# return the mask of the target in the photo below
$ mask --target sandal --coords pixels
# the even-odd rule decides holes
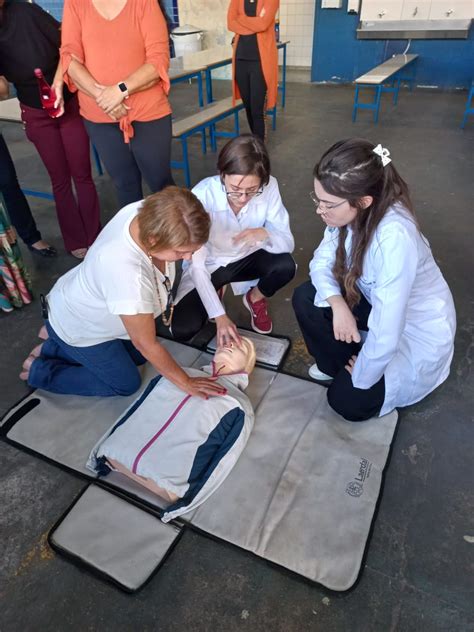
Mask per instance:
[[[48,246],[43,248],[35,248],[31,245],[27,245],[28,249],[33,253],[39,256],[49,258],[56,257],[57,253],[56,249],[52,246]]]

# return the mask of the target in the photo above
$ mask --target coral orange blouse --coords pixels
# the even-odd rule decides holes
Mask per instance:
[[[128,0],[121,12],[112,20],[105,19],[96,9],[92,0],[65,0],[62,27],[61,59],[65,82],[71,91],[77,91],[77,87],[69,76],[67,71],[73,56],[79,60],[100,85],[113,85],[123,81],[145,63],[153,64],[160,76],[160,81],[151,88],[132,94],[125,103],[131,110],[119,121],[126,143],[134,134],[132,123],[136,120],[144,122],[161,118],[171,113],[171,109],[167,96],[171,87],[168,75],[169,61],[169,44],[167,27],[164,18],[156,0]],[[97,104],[93,98],[79,90],[79,100],[81,116],[90,121],[100,123],[114,122]]]
[[[228,11],[227,21],[228,29],[236,34],[233,50],[233,91],[234,99],[241,97],[235,79],[235,55],[240,35],[256,34],[262,69],[267,88],[267,106],[270,110],[276,105],[278,84],[278,53],[275,36],[275,16],[279,6],[279,0],[257,0],[257,16],[259,16],[264,7],[265,13],[264,17],[250,17],[245,14],[244,5],[244,0],[231,0]]]

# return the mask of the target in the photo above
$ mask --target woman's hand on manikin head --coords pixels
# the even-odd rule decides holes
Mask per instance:
[[[232,343],[228,345],[218,347],[214,356],[214,361],[215,373],[218,375],[224,375],[247,372],[247,366],[249,362],[250,353],[254,353],[254,347],[250,348],[247,340],[246,344],[244,338],[244,342],[240,347]]]
[[[241,339],[236,326],[230,318],[225,314],[215,318],[217,330],[217,343],[218,347],[223,347],[234,344],[240,347]]]

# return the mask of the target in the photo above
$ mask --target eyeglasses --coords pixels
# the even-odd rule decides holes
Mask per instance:
[[[342,205],[348,201],[344,200],[336,204],[334,204],[323,202],[315,195],[314,191],[310,191],[312,192],[309,192],[309,196],[315,205],[317,210],[319,207],[321,210],[328,211],[332,210]]]
[[[263,187],[256,191],[228,191],[223,187],[227,197],[231,199],[239,199],[243,196],[250,198],[256,197],[262,194],[263,192]]]

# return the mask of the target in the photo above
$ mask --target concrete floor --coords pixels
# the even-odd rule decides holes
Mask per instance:
[[[311,170],[316,160],[332,142],[356,134],[388,147],[397,167],[410,184],[421,225],[455,297],[458,316],[457,347],[449,380],[423,402],[401,411],[385,485],[360,581],[348,593],[334,594],[233,547],[188,531],[157,575],[141,592],[131,597],[69,563],[49,550],[45,535],[85,484],[82,480],[13,447],[0,442],[1,569],[0,574],[0,632],[105,631],[234,631],[409,632],[472,631],[474,627],[472,448],[473,383],[471,373],[474,322],[472,312],[473,125],[459,130],[466,94],[417,90],[413,93],[403,92],[395,109],[385,97],[380,123],[374,127],[368,113],[361,113],[356,124],[351,123],[352,88],[289,83],[286,112],[279,113],[277,132],[270,132],[268,146],[297,241],[298,278],[272,301],[276,333],[290,335],[293,346],[284,369],[305,375],[309,361],[289,303],[293,288],[307,277],[307,265],[323,232],[307,194],[312,184]],[[38,300],[11,315],[0,315],[0,415],[27,392],[17,377],[23,360],[35,343],[40,320]],[[77,262],[63,252],[53,207],[48,201],[29,200],[45,237],[59,247],[61,254],[53,263],[24,255],[32,273],[36,295],[49,289],[57,278]],[[18,126],[0,126],[14,156],[21,182],[29,188],[50,188],[42,164]],[[200,156],[198,139],[191,150],[193,182],[214,172],[216,155]],[[107,177],[96,178],[105,220],[116,211],[113,190]],[[173,91],[173,103],[178,114],[193,108],[195,87],[180,85]],[[249,324],[242,304],[229,298],[229,311],[239,324]],[[227,82],[217,82],[216,95],[229,93]]]

